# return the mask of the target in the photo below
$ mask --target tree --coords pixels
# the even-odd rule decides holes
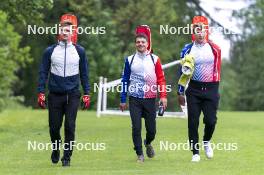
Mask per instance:
[[[236,109],[235,107],[237,102],[236,99],[239,92],[239,85],[237,82],[237,76],[236,72],[232,69],[232,66],[229,60],[222,60],[221,73],[220,93],[220,101],[219,108],[222,110],[229,110],[231,111]]]
[[[238,93],[235,99],[236,101],[235,108],[238,110],[264,110],[264,91],[263,93],[264,85],[264,72],[261,70],[264,70],[264,64],[263,60],[264,50],[264,46],[260,43],[263,43],[264,37],[264,24],[263,20],[264,14],[264,6],[261,0],[258,0],[248,8],[241,11],[237,14],[237,17],[245,21],[243,28],[243,35],[240,39],[235,42],[231,52],[231,69],[235,71],[236,77],[237,86],[239,89]]]
[[[21,36],[17,33],[14,31],[14,27],[7,21],[7,14],[6,14],[2,11],[0,11],[0,22],[1,20],[0,27],[0,110],[4,108],[6,104],[6,100],[12,95],[12,85],[14,85],[15,81],[19,81],[15,73],[19,68],[19,67],[24,66],[30,61],[29,48],[30,47],[19,48],[19,44],[21,40]]]

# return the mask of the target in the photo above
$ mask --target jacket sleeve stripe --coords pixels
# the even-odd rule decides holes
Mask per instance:
[[[157,79],[157,84],[159,88],[158,87],[159,91],[159,94],[160,98],[165,98],[167,97],[166,88],[166,82],[164,74],[162,67],[162,65],[160,59],[158,58],[156,63],[155,66],[155,71]]]
[[[121,100],[121,103],[126,103],[126,99],[128,88],[131,71],[130,66],[128,59],[127,57],[125,60],[125,64],[123,73],[121,82],[122,84],[122,88],[120,100]]]

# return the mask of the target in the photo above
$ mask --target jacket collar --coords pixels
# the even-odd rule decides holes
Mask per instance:
[[[59,45],[63,47],[65,47],[65,42],[61,41],[59,41],[58,44]],[[74,44],[71,42],[67,42],[67,47],[72,46]]]
[[[196,47],[200,47],[199,48],[204,46],[207,42],[206,41],[201,43],[199,43],[195,41],[194,40],[194,44]]]
[[[148,51],[147,51],[143,53],[136,51],[137,56],[142,59],[144,58],[149,54]]]

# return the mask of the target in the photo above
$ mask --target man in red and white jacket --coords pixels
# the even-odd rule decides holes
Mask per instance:
[[[211,147],[210,141],[213,135],[215,128],[217,120],[217,112],[219,100],[219,88],[221,65],[221,50],[218,46],[208,39],[209,32],[208,31],[208,22],[206,17],[202,16],[195,16],[193,19],[193,27],[194,33],[192,37],[193,42],[186,45],[182,50],[181,54],[181,58],[184,58],[188,53],[194,57],[194,71],[192,75],[187,89],[179,84],[178,87],[178,99],[179,103],[183,106],[185,105],[185,95],[186,95],[188,114],[188,130],[189,140],[193,154],[192,158],[192,162],[200,162],[199,145],[199,136],[198,132],[199,124],[199,118],[202,111],[204,115],[203,121],[205,125],[204,129],[203,144],[205,152],[207,158],[213,158],[213,150]],[[182,73],[181,68],[180,71]]]
[[[162,65],[159,57],[153,54],[147,49],[149,44],[148,41],[149,40],[148,36],[143,33],[138,33],[135,38],[136,53],[130,56],[125,59],[125,65],[122,78],[122,87],[120,109],[123,111],[126,107],[126,97],[128,92],[129,98],[129,108],[132,124],[132,134],[133,138],[134,148],[138,157],[137,162],[144,162],[144,157],[142,148],[141,127],[141,120],[142,116],[145,120],[146,131],[146,138],[144,142],[146,149],[147,156],[151,159],[155,155],[153,147],[151,146],[151,142],[154,140],[156,132],[156,108],[155,101],[157,97],[157,93],[159,90],[160,101],[165,109],[167,105],[166,83],[163,70],[162,69]]]

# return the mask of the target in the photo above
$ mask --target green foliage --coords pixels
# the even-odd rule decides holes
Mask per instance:
[[[7,15],[2,11],[0,11],[0,22],[1,20],[0,27],[0,83],[0,111],[5,105],[5,101],[12,93],[12,86],[15,81],[19,81],[16,76],[15,73],[19,68],[19,67],[24,66],[30,61],[29,48],[30,47],[19,48],[19,43],[21,39],[20,35],[14,31],[14,27],[7,21]]]
[[[35,22],[41,22],[44,17],[42,12],[52,7],[53,0],[33,0],[35,1],[29,0],[2,0],[4,1],[0,1],[0,9],[5,12],[8,16],[8,21],[12,24],[21,24],[25,26],[27,24],[34,21]]]
[[[54,1],[50,0],[45,1],[39,0],[32,1],[30,0],[11,0],[9,1],[5,0],[0,2],[1,19],[0,28],[0,95],[0,110],[13,102],[8,102],[7,98],[11,99],[16,103],[16,99],[21,97],[23,100],[25,95],[21,90],[21,88],[26,88],[26,85],[34,82],[34,74],[29,74],[25,77],[23,77],[27,69],[31,69],[30,65],[32,65],[32,49],[30,50],[31,43],[35,43],[27,36],[26,24],[44,24],[43,19],[44,17],[43,12],[51,8]],[[10,97],[12,95],[19,95],[19,97]],[[18,100],[19,104],[22,100]],[[30,92],[33,96],[32,91]]]
[[[237,42],[234,48],[232,60],[232,66],[231,68],[235,70],[237,74],[236,80],[238,85],[239,90],[236,99],[236,109],[243,110],[264,110],[264,91],[263,93],[264,85],[264,72],[262,71],[264,68],[263,56],[264,54],[264,48],[262,44],[264,37],[263,33],[258,35],[247,38],[244,42]]]
[[[229,110],[229,111],[237,109],[235,108],[236,102],[236,98],[239,92],[239,85],[237,82],[237,76],[236,72],[232,69],[230,62],[226,60],[222,60],[221,73],[220,93],[220,104],[219,106],[220,110]]]
[[[264,13],[264,8],[263,4],[261,0],[260,0],[250,6],[250,8],[241,11],[237,16],[242,17],[246,21],[243,29],[244,33],[243,37],[239,40],[234,43],[233,48],[231,54],[231,64],[230,68],[236,73],[236,85],[234,84],[232,85],[237,86],[238,90],[235,99],[236,103],[234,105],[235,109],[240,110],[264,110],[264,71],[263,73],[264,67],[263,57],[264,53],[264,46],[260,43],[263,43],[264,37],[263,29],[264,29],[263,17]]]

